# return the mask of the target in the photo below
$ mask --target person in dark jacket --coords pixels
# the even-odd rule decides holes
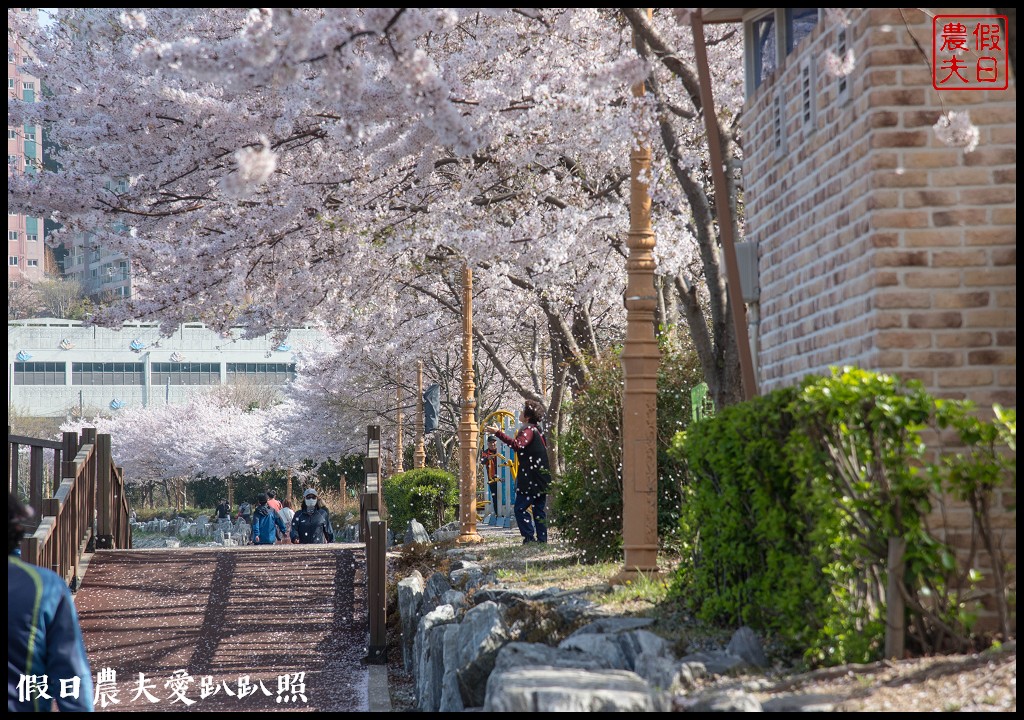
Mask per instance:
[[[278,512],[268,505],[268,496],[262,492],[257,498],[258,504],[252,519],[252,543],[258,545],[271,545],[276,544],[278,538],[277,531],[286,532],[286,527]]]
[[[216,508],[215,512],[217,521],[222,522],[230,521],[230,516],[231,508],[226,499],[222,498]]]
[[[538,425],[544,416],[544,409],[537,401],[527,400],[520,414],[521,426],[514,439],[510,438],[496,426],[487,426],[484,431],[496,437],[515,451],[518,457],[518,465],[516,477],[516,497],[514,512],[518,527],[524,539],[524,544],[536,541],[547,543],[546,508],[547,489],[550,482],[550,472],[546,441]],[[532,520],[529,511],[532,507]]]
[[[50,711],[55,702],[60,711],[93,711],[94,696],[92,676],[74,603],[66,582],[54,572],[22,561],[13,554],[25,531],[25,523],[31,514],[14,493],[9,493],[8,518],[9,545],[8,566],[8,712]],[[62,692],[64,680],[74,691]],[[72,683],[74,678],[79,679],[77,686]]]
[[[302,508],[295,513],[292,519],[290,536],[293,544],[317,544],[334,542],[334,532],[329,519],[329,513],[319,500],[317,492],[314,488],[308,488],[304,491]]]

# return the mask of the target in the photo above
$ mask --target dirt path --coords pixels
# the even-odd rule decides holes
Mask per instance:
[[[364,712],[367,708],[367,671],[360,661],[366,655],[365,568],[361,545],[333,546],[277,546],[262,548],[102,551],[95,554],[76,599],[94,679],[108,668],[116,673],[112,694],[97,699],[96,710],[142,709],[168,711],[336,710]]]

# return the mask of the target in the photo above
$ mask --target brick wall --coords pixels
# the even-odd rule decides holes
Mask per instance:
[[[937,396],[971,399],[984,409],[996,402],[1016,408],[1016,100],[1014,80],[1007,91],[934,91],[929,67],[908,36],[908,28],[930,55],[931,19],[918,9],[851,10],[846,40],[856,55],[856,66],[844,83],[825,70],[824,53],[837,47],[839,26],[825,18],[748,101],[744,119],[747,239],[757,241],[761,290],[758,369],[761,391],[794,384],[808,373],[826,373],[829,365],[849,364],[919,379]],[[979,146],[971,154],[940,144],[931,128],[944,109],[967,110],[980,130]],[[996,501],[1002,547],[1015,559],[1015,491],[1009,487]],[[964,508],[951,506],[942,521],[947,539],[965,555],[970,543],[971,518]]]
[[[853,364],[921,379],[935,394],[1015,407],[1016,209],[1016,105],[1014,84],[1005,92],[934,91],[925,59],[908,38],[902,14],[890,8],[851,12],[847,35],[857,61],[843,96],[839,80],[824,69],[824,53],[836,47],[838,27],[826,18],[750,99],[745,117],[748,238],[758,242],[761,295],[759,377],[763,390],[793,384],[806,374],[824,372],[831,363]],[[979,147],[972,154],[940,144],[931,128],[945,104],[945,109],[968,110],[981,132]],[[930,18],[918,10],[905,10],[909,26],[927,52],[930,48]],[[813,107],[810,121],[804,116],[804,72],[810,72]],[[773,132],[779,107],[783,133]]]

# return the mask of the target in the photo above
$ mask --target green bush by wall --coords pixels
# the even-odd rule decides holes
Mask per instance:
[[[979,420],[969,403],[934,399],[919,383],[854,368],[842,368],[825,377],[808,377],[798,389],[783,389],[720,411],[677,437],[671,453],[689,470],[683,497],[680,527],[684,558],[674,583],[674,597],[704,619],[729,624],[744,622],[782,637],[814,664],[865,662],[880,657],[884,642],[889,540],[905,543],[900,594],[905,598],[908,648],[922,652],[963,651],[984,643],[972,633],[971,601],[979,577],[976,552],[960,563],[927,524],[934,504],[944,493],[968,502],[990,564],[995,568],[996,604],[1005,636],[1011,624],[1010,573],[992,529],[993,494],[1003,483],[1015,483],[1015,412],[996,408],[996,421]],[[927,448],[921,437],[927,428],[952,444]]]
[[[458,479],[451,473],[433,468],[421,468],[394,475],[384,480],[383,495],[388,514],[388,525],[397,533],[404,532],[410,520],[417,519],[430,533],[456,518],[459,499]]]

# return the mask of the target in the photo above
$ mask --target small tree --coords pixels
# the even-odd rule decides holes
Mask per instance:
[[[91,308],[91,302],[86,298],[82,283],[76,279],[48,278],[36,283],[35,289],[39,296],[42,307],[52,318],[80,320],[85,318]]]

